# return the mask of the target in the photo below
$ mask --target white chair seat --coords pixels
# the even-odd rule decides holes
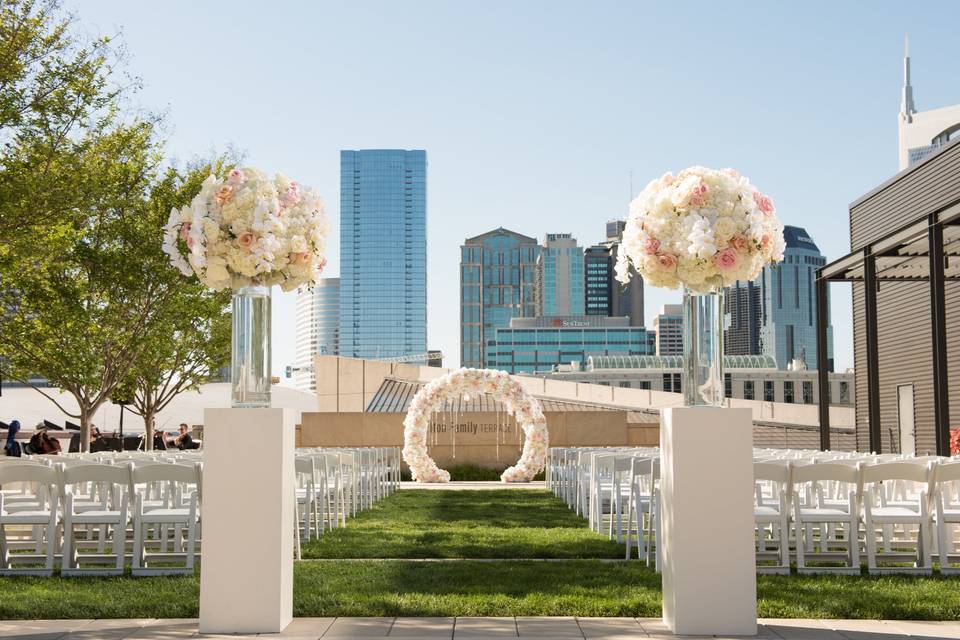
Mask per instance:
[[[143,521],[147,522],[163,524],[164,523],[185,523],[189,521],[190,515],[190,508],[159,508],[145,512],[142,517]]]
[[[800,513],[800,520],[803,522],[845,522],[850,520],[851,516],[849,512],[843,509],[831,508],[801,508]]]
[[[43,510],[26,510],[22,511],[17,511],[13,513],[6,512],[0,515],[0,523],[5,524],[46,524],[50,519],[51,515],[49,511]]]
[[[119,523],[121,516],[121,511],[117,510],[89,510],[78,514],[73,515],[70,519],[75,524],[102,524]]]
[[[874,521],[892,522],[901,520],[910,521],[916,521],[921,515],[917,510],[902,506],[889,506],[877,507],[871,510],[872,516]]]
[[[767,506],[755,506],[754,509],[755,518],[771,518],[777,520],[781,517],[779,510],[775,508]]]

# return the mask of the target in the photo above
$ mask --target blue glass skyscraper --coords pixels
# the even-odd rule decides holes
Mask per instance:
[[[427,353],[426,230],[426,152],[422,150],[343,150],[341,154],[341,261],[339,350],[343,356],[372,359]]]
[[[786,246],[783,263],[764,268],[760,278],[760,349],[762,354],[772,356],[780,369],[788,369],[795,360],[810,369],[818,369],[816,342],[816,301],[815,286],[816,270],[826,263],[826,259],[804,229],[792,226],[785,226],[784,235]],[[833,371],[832,328],[828,328],[828,370]]]

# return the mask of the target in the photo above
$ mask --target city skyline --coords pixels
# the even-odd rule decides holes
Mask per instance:
[[[955,64],[960,52],[945,23],[927,18],[951,10],[948,3],[922,3],[926,9],[892,5],[879,12],[823,3],[785,7],[769,5],[659,7],[655,5],[492,4],[483,8],[437,4],[303,7],[281,41],[264,41],[258,11],[238,11],[225,29],[208,30],[219,14],[213,6],[184,5],[178,13],[105,0],[77,7],[87,29],[114,34],[122,24],[131,72],[145,81],[136,102],[170,114],[170,154],[183,160],[235,146],[251,164],[284,171],[324,194],[332,224],[327,275],[339,275],[339,150],[355,148],[423,148],[431,155],[428,347],[443,349],[447,365],[457,365],[459,344],[456,265],[461,241],[500,225],[534,236],[553,231],[571,232],[585,247],[599,241],[598,224],[625,214],[628,198],[654,176],[692,164],[736,167],[774,197],[784,223],[806,227],[829,261],[849,250],[848,203],[895,174],[904,31],[910,34],[912,83],[923,110],[960,102]],[[275,294],[275,374],[296,360],[293,336],[296,295]],[[850,291],[839,284],[832,289],[837,369],[852,366]],[[168,74],[170,67],[186,68],[197,57],[228,62],[240,54],[248,67],[242,76],[234,73]],[[662,304],[679,302],[679,293],[646,287],[646,326]],[[168,32],[198,43],[195,51],[169,47]],[[265,63],[267,46],[291,63],[278,67]],[[337,51],[352,50],[350,68],[338,63]],[[730,38],[749,20],[750,39]],[[657,25],[640,41],[635,37],[639,25]],[[534,20],[542,27],[534,35],[527,26]],[[450,55],[431,55],[439,45]],[[256,87],[242,78],[259,77]]]

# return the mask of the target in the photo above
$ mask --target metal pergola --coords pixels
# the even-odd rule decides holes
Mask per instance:
[[[960,199],[943,208],[913,221],[818,270],[816,282],[817,324],[817,363],[827,363],[827,293],[830,282],[860,282],[864,284],[867,398],[870,451],[880,452],[881,442],[877,304],[877,293],[880,281],[928,281],[930,288],[931,337],[934,397],[936,455],[950,456],[947,340],[946,335],[945,286],[946,281],[960,281]],[[830,449],[829,383],[827,367],[820,365],[818,369],[820,444],[822,450]]]

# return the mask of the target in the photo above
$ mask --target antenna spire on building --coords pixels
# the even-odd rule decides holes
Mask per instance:
[[[903,69],[904,78],[903,82],[900,118],[907,122],[912,122],[912,116],[916,111],[913,96],[910,73],[909,41],[907,35],[905,34],[904,50]]]

